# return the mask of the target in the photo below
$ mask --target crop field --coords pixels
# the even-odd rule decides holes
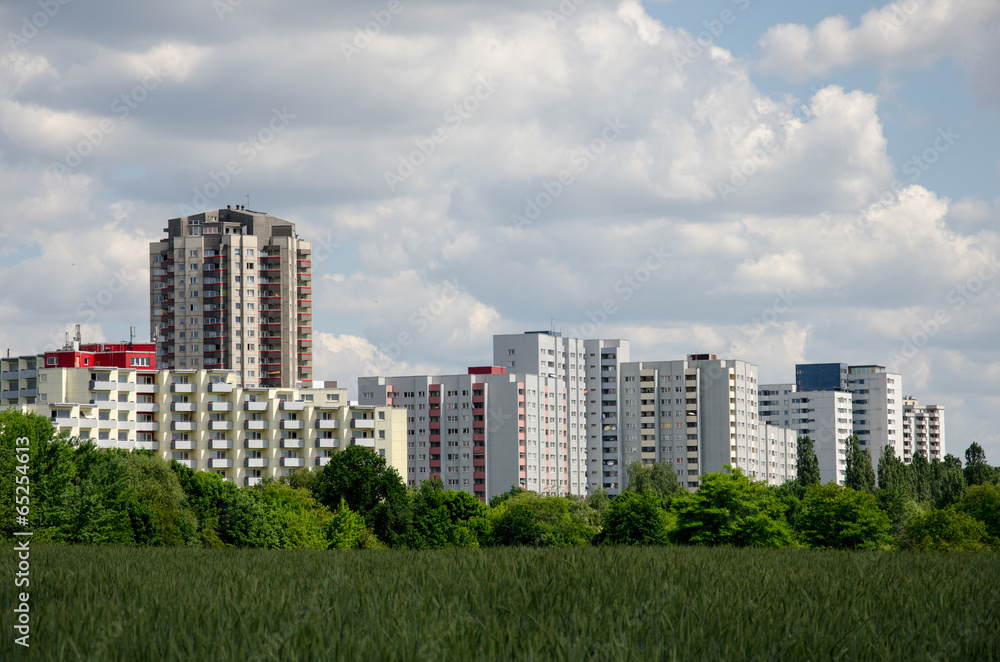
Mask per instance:
[[[1000,559],[994,554],[879,553],[682,547],[648,548],[501,549],[432,551],[284,551],[46,546],[31,549],[31,660],[70,660],[476,660],[981,660],[1000,659]],[[12,644],[13,554],[4,553],[2,575],[12,583],[0,596],[6,634],[0,659],[28,659],[26,650]]]

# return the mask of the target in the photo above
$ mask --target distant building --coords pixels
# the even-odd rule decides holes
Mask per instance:
[[[240,388],[235,372],[220,370],[160,370],[112,365],[87,365],[79,367],[38,367],[43,356],[0,359],[4,404],[47,417],[58,432],[94,442],[100,448],[147,449],[196,470],[214,471],[226,480],[253,486],[265,477],[280,477],[299,467],[322,467],[339,450],[355,444],[370,447],[405,476],[406,412],[390,407],[358,406],[347,401],[347,391],[327,382],[322,388]],[[82,363],[124,355],[113,348],[107,353],[74,352]]]
[[[572,474],[579,475],[581,495],[603,487],[614,495],[624,488],[624,465],[619,464],[621,433],[618,417],[620,404],[619,371],[621,364],[630,360],[630,345],[628,340],[614,339],[585,339],[564,337],[556,331],[534,331],[521,334],[493,335],[494,365],[503,366],[506,370],[561,378],[565,381],[567,392],[568,439],[571,450],[569,460]],[[615,448],[614,453],[604,454],[604,448]]]
[[[878,365],[849,365],[838,364],[796,364],[796,384],[798,392],[811,391],[831,391],[839,388],[852,392],[853,433],[857,435],[862,449],[870,450],[873,463],[876,467],[886,446],[892,446],[896,455],[908,463],[912,458],[912,453],[907,453],[903,443],[903,393],[902,378],[900,374],[886,372],[886,367]]]
[[[168,369],[225,369],[237,372],[239,385],[247,387],[308,387],[312,381],[312,348],[311,243],[298,239],[294,224],[268,214],[227,208],[169,220],[165,238],[150,244],[150,321],[159,364]]]
[[[945,407],[938,405],[920,405],[913,396],[905,396],[903,400],[903,435],[904,453],[923,453],[928,461],[943,460],[947,453],[945,439]]]
[[[799,436],[809,436],[813,442],[821,473],[821,482],[825,483],[833,481],[842,485],[845,478],[848,441],[853,431],[853,397],[850,391],[838,388],[827,390],[798,391],[795,384],[761,384],[759,406],[760,420],[770,426],[778,426],[791,429]]]
[[[625,466],[636,459],[644,463],[662,462],[669,464],[676,472],[681,485],[693,490],[699,487],[701,475],[722,471],[725,466],[737,467],[750,477],[774,485],[795,477],[795,433],[776,427],[765,430],[758,416],[757,366],[740,360],[726,360],[710,354],[695,354],[684,360],[624,363],[621,367],[621,421],[623,436],[618,457]],[[603,450],[605,459],[616,449],[606,446]]]
[[[383,377],[362,377],[358,379],[359,403],[371,405],[392,405],[405,409],[407,429],[407,483],[414,486],[432,477],[439,477],[447,489],[467,491],[485,501],[516,486],[543,494],[583,494],[585,490],[585,463],[571,460],[583,456],[582,441],[571,437],[570,431],[579,429],[583,419],[569,411],[567,388],[563,378],[526,373],[508,373],[504,367],[469,368],[468,374]]]

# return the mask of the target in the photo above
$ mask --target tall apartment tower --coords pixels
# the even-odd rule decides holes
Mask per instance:
[[[870,449],[873,463],[876,467],[886,445],[892,446],[896,456],[908,463],[912,460],[912,451],[907,453],[903,441],[903,395],[901,375],[887,372],[883,365],[861,365],[853,366],[838,363],[834,364],[796,364],[796,391],[828,391],[842,389],[852,392],[852,412],[854,433],[858,436],[862,449]]]
[[[752,478],[776,485],[795,476],[795,431],[776,427],[765,428],[758,419],[758,395],[757,366],[740,360],[721,360],[710,354],[688,355],[686,360],[626,363],[621,366],[621,417],[623,432],[620,448],[605,444],[602,450],[605,463],[615,458],[624,466],[636,459],[644,463],[663,462],[673,467],[682,486],[692,489],[699,487],[701,475],[720,471],[726,466],[738,467]]]
[[[796,435],[809,436],[813,443],[820,467],[822,484],[833,481],[843,486],[846,473],[847,443],[853,431],[853,395],[845,388],[821,390],[798,391],[796,384],[761,384],[759,391],[759,409],[761,421],[769,426],[775,426],[794,429]]]
[[[158,365],[171,369],[226,369],[236,371],[240,387],[308,387],[312,384],[311,265],[311,243],[298,239],[294,224],[265,213],[226,208],[169,220],[165,238],[150,244],[150,302],[152,339],[156,344]]]
[[[509,373],[502,367],[470,367],[468,374],[383,377],[362,377],[358,379],[359,401],[362,405],[402,407],[406,409],[407,431],[407,483],[414,486],[433,477],[441,478],[447,490],[466,490],[484,501],[515,486],[545,494],[585,494],[585,467],[571,459],[581,457],[581,441],[570,441],[569,430],[578,430],[583,421],[569,414],[567,388],[562,378],[529,373]]]
[[[905,396],[903,400],[903,429],[904,461],[911,461],[905,458],[911,454],[923,453],[928,461],[939,460],[943,461],[946,452],[945,439],[945,407],[940,405],[921,405],[911,396]]]
[[[509,372],[524,372],[563,380],[566,386],[567,417],[569,422],[568,439],[571,448],[570,463],[571,470],[580,472],[582,494],[603,487],[614,495],[624,488],[624,465],[619,466],[616,458],[603,458],[602,447],[606,445],[618,447],[621,441],[618,415],[620,404],[618,380],[620,365],[630,360],[630,341],[619,339],[585,339],[564,337],[556,331],[536,331],[520,334],[494,335],[494,365],[503,367]]]

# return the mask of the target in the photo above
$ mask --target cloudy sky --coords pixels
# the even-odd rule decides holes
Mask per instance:
[[[300,234],[315,241],[316,376],[353,386],[357,374],[453,371],[491,362],[491,335],[554,327],[566,334],[631,338],[633,359],[664,360],[702,351],[756,362],[763,381],[792,381],[794,362],[881,363],[903,373],[906,394],[947,407],[947,449],[959,456],[973,439],[984,445],[991,463],[1000,463],[1000,247],[997,185],[1000,178],[1000,4],[993,0],[906,0],[879,6],[866,1],[648,0],[371,1],[177,0],[162,3],[5,0],[0,15],[0,352],[31,353],[62,341],[64,330],[83,322],[87,341],[149,334],[147,243],[161,235],[166,219],[197,210],[242,203],[298,223]]]

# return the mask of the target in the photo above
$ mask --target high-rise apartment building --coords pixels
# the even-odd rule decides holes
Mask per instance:
[[[570,465],[581,469],[582,494],[603,487],[614,495],[624,488],[624,465],[619,466],[617,456],[604,458],[601,450],[604,445],[618,447],[620,443],[619,406],[619,367],[630,359],[630,345],[628,340],[614,339],[585,339],[564,337],[556,331],[539,331],[520,334],[494,335],[494,365],[510,370],[564,379],[567,391],[568,439],[571,448]]]
[[[192,469],[210,471],[240,485],[253,485],[267,477],[278,478],[300,467],[324,467],[338,451],[354,444],[369,447],[405,476],[406,414],[399,408],[355,405],[347,401],[347,390],[328,382],[317,388],[243,388],[236,384],[236,373],[224,370],[160,370],[120,366],[112,362],[80,367],[37,367],[46,357],[3,358],[0,368],[8,380],[24,371],[23,379],[34,383],[30,388],[14,389],[5,384],[5,404],[47,417],[58,432],[107,448],[151,450]]]
[[[945,407],[938,405],[921,405],[911,396],[905,396],[903,400],[903,434],[904,454],[910,454],[923,453],[928,461],[943,460],[947,452],[945,442]]]
[[[796,364],[796,387],[798,392],[846,389],[852,393],[852,417],[853,431],[858,437],[862,449],[870,450],[873,463],[876,467],[886,446],[892,446],[896,455],[908,463],[912,460],[912,449],[909,453],[903,443],[903,401],[902,378],[900,374],[886,372],[886,367],[878,365],[848,365],[840,363],[828,364]]]
[[[799,436],[809,436],[813,442],[821,473],[821,482],[826,483],[832,481],[843,485],[846,471],[847,443],[853,431],[853,397],[851,392],[845,389],[815,390],[798,391],[796,384],[761,384],[759,391],[759,409],[761,421],[768,425],[792,429]]]
[[[603,463],[617,461],[622,468],[636,459],[644,463],[665,462],[676,471],[680,484],[690,489],[698,488],[702,474],[722,471],[725,466],[737,467],[752,478],[776,485],[795,476],[795,435],[793,431],[776,427],[765,430],[758,418],[757,366],[740,360],[720,360],[715,354],[688,355],[686,360],[623,363],[620,376],[622,440],[618,447],[606,443],[601,450]],[[618,490],[625,488],[624,482],[619,484]]]
[[[150,287],[151,334],[156,344],[158,364],[167,369],[224,369],[236,371],[241,387],[308,387],[312,381],[312,346],[311,243],[297,238],[294,224],[266,213],[226,208],[169,220],[165,238],[150,244]]]
[[[569,433],[583,425],[583,418],[570,410],[566,384],[562,378],[528,373],[509,373],[502,367],[469,368],[469,374],[386,377],[362,377],[358,379],[359,401],[362,405],[393,405],[407,409],[407,482],[414,486],[432,477],[441,478],[446,489],[467,491],[484,500],[517,486],[543,494],[586,494],[586,469],[582,439]]]

